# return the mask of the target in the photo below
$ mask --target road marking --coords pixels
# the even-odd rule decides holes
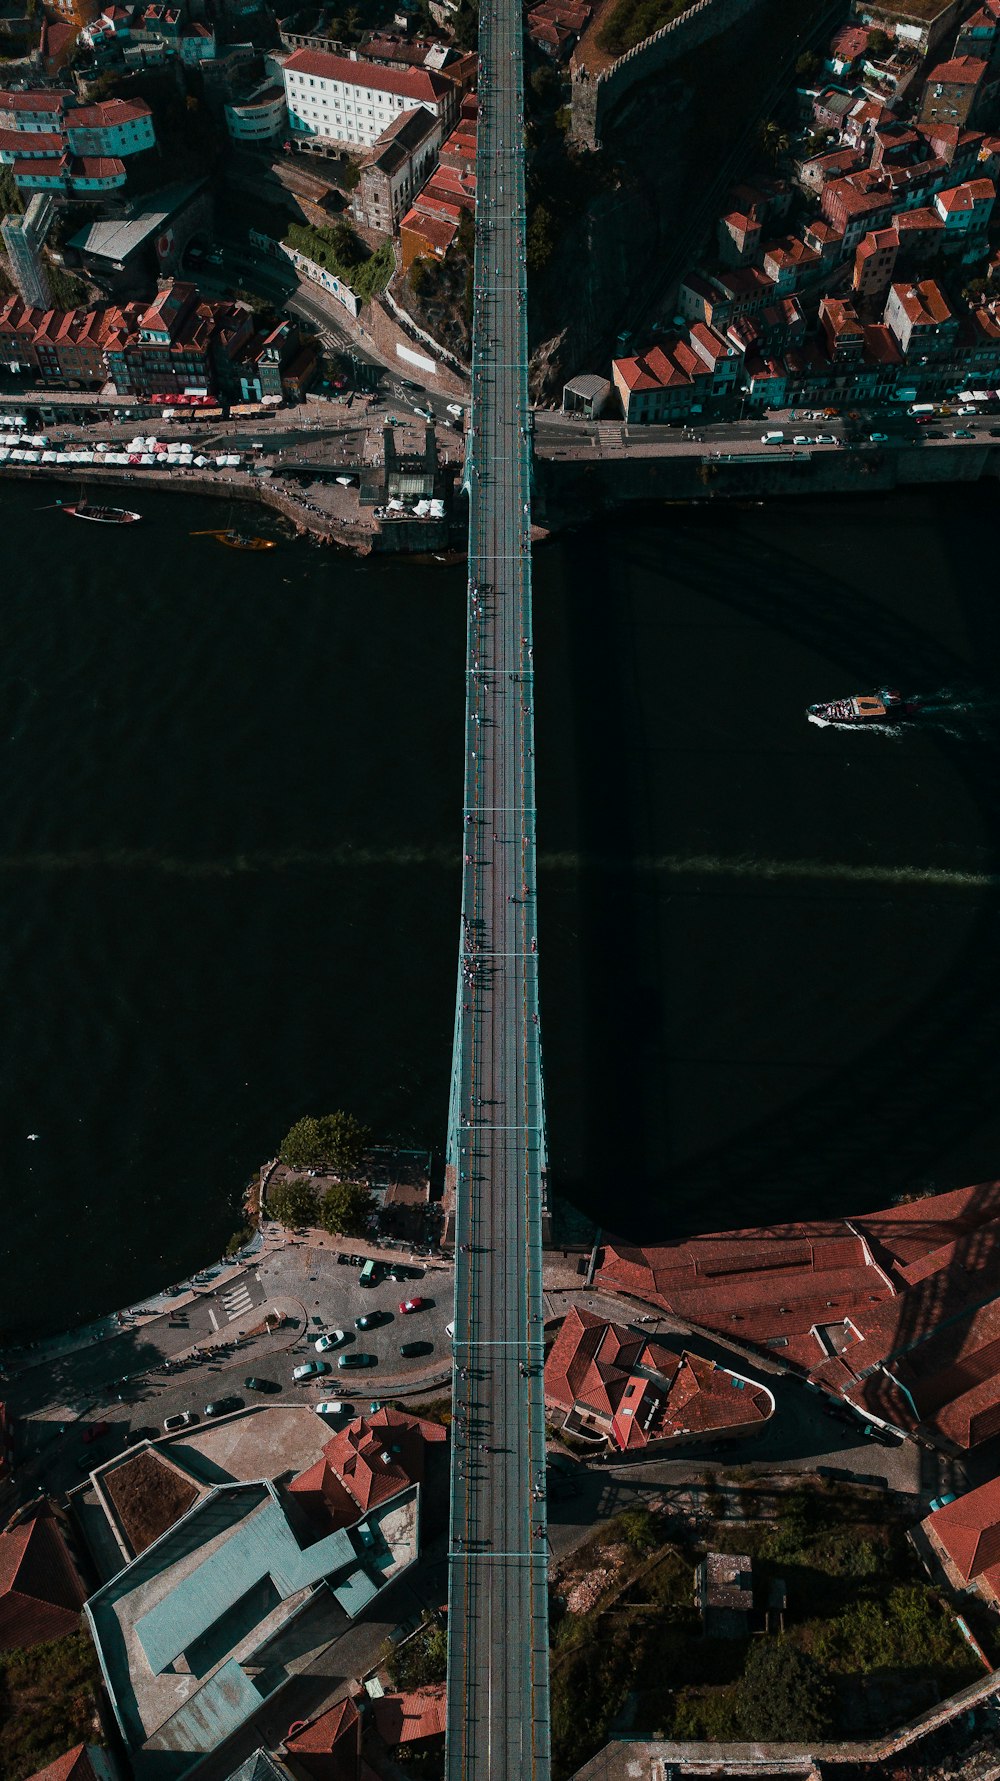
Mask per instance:
[[[210,1306],[208,1314],[210,1322],[214,1331],[218,1331],[220,1326],[214,1310]]]

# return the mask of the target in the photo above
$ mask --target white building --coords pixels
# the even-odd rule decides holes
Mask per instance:
[[[284,134],[287,119],[284,88],[271,80],[243,97],[225,105],[226,122],[231,138],[239,142],[267,141]]]
[[[291,135],[370,147],[400,113],[423,105],[447,128],[458,105],[458,88],[443,75],[421,67],[387,66],[310,49],[296,50],[284,63],[283,74]]]

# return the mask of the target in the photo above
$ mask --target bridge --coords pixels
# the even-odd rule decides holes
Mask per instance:
[[[531,426],[527,385],[522,14],[516,0],[481,0],[472,406],[465,469],[469,522],[462,912],[447,1159],[455,1196],[455,1357],[450,1526],[447,1781],[548,1781],[550,1767],[541,1239],[546,1159],[539,1018],[530,531]]]

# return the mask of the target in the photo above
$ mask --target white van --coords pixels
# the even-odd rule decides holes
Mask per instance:
[[[785,440],[785,434],[781,431],[769,431],[761,436],[761,443],[767,445],[778,445],[783,444]]]

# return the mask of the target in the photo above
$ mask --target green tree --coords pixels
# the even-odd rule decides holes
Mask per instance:
[[[360,182],[361,172],[359,164],[353,160],[347,160],[341,175],[341,183],[344,190],[349,192],[355,190]]]
[[[876,59],[884,58],[891,52],[892,40],[884,30],[877,28],[870,31],[867,48],[867,54]]]
[[[292,1169],[299,1170],[316,1167],[328,1167],[341,1174],[350,1174],[358,1169],[370,1137],[369,1131],[351,1114],[339,1111],[319,1117],[306,1116],[296,1122],[286,1135],[279,1150],[279,1159]]]
[[[528,270],[535,273],[540,272],[548,262],[554,250],[553,218],[545,203],[538,202],[535,207],[528,225],[526,244],[526,255]]]
[[[19,213],[23,212],[24,206],[21,194],[14,181],[13,170],[9,164],[0,165],[0,214]]]
[[[444,1626],[428,1617],[422,1629],[410,1639],[393,1649],[386,1659],[386,1667],[394,1687],[408,1690],[445,1681],[447,1665],[447,1635]]]
[[[640,1553],[650,1552],[658,1543],[658,1535],[654,1518],[647,1508],[639,1506],[623,1512],[616,1520],[627,1546]]]
[[[269,1214],[287,1227],[310,1226],[315,1224],[317,1216],[317,1197],[313,1182],[309,1180],[283,1180],[276,1183],[268,1190],[267,1207]]]
[[[359,1237],[364,1235],[373,1204],[372,1197],[362,1183],[339,1182],[332,1185],[321,1198],[317,1218],[319,1225],[330,1234]]]
[[[813,51],[807,50],[797,59],[795,67],[796,76],[807,82],[813,82],[819,74],[822,66],[819,56]]]
[[[340,265],[347,270],[357,265],[366,257],[364,247],[354,232],[346,222],[342,220],[334,224],[330,234],[333,250]]]
[[[833,1692],[822,1669],[814,1660],[783,1638],[759,1640],[751,1646],[738,1693],[738,1718],[742,1733],[748,1738],[775,1741],[822,1736],[832,1725]]]
[[[477,5],[462,5],[453,25],[453,37],[457,48],[471,50],[477,48],[478,38],[479,14]]]
[[[773,119],[768,119],[760,126],[759,135],[760,144],[764,152],[772,161],[776,161],[789,151],[790,141],[787,131]]]

